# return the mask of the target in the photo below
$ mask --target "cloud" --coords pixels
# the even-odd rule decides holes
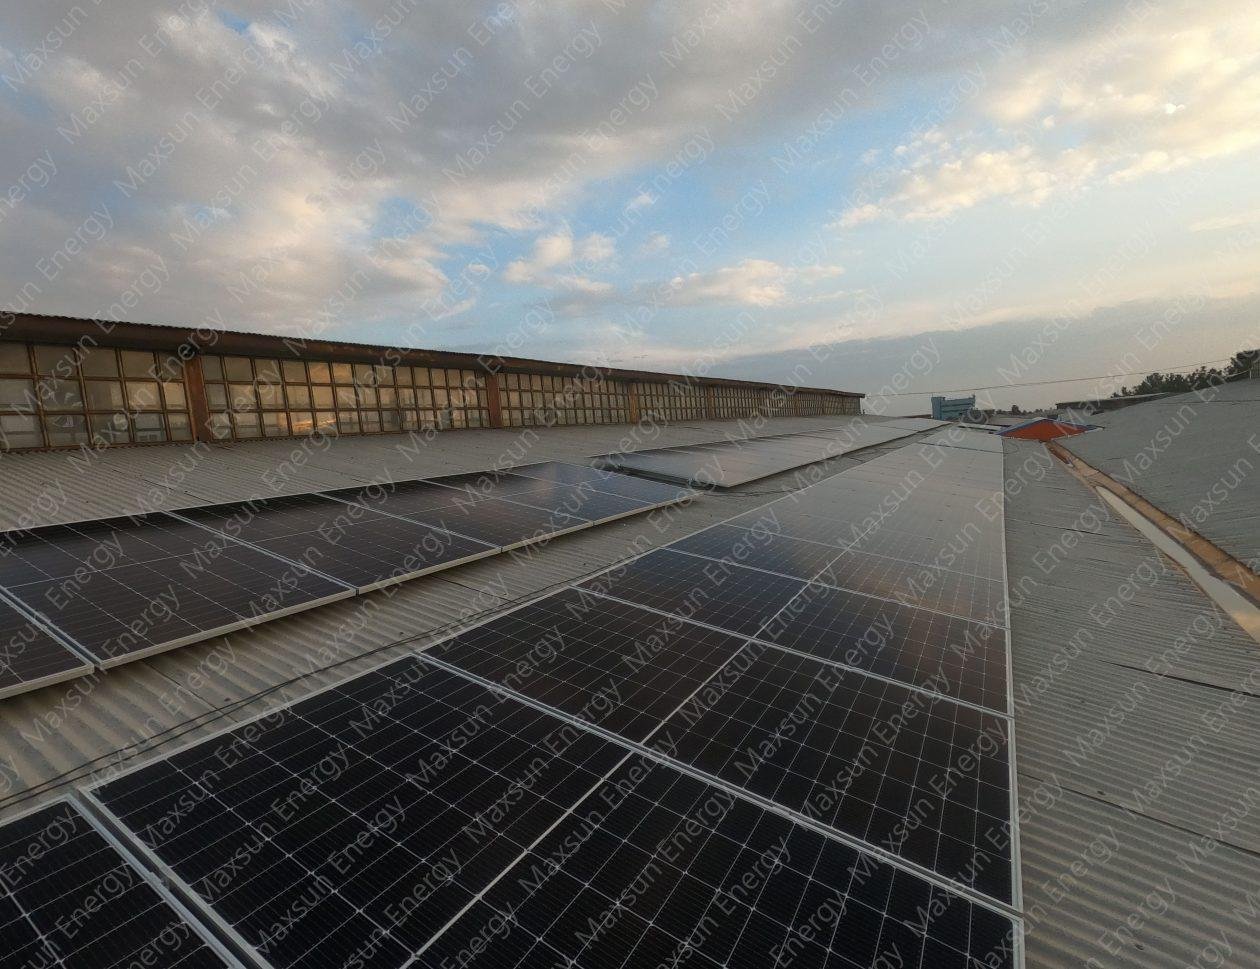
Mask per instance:
[[[667,251],[670,246],[670,237],[666,234],[662,232],[655,232],[650,235],[640,248],[639,252],[643,255],[655,255]]]
[[[804,304],[834,297],[834,293],[812,294],[801,289],[823,280],[836,278],[844,272],[839,266],[818,266],[792,267],[761,259],[747,259],[736,265],[707,272],[698,272],[674,277],[668,283],[666,299],[675,306],[740,305],[763,307],[775,307]]]
[[[882,62],[876,84],[855,80],[919,12],[918,0],[816,6],[804,31],[800,3],[732,0],[711,24],[704,4],[525,4],[507,15],[455,0],[392,7],[383,36],[377,0],[287,5],[237,0],[230,23],[192,4],[159,19],[145,0],[82,6],[89,17],[46,58],[36,52],[74,0],[49,0],[6,8],[0,84],[0,191],[17,184],[48,145],[56,175],[0,196],[0,289],[29,309],[172,322],[216,318],[218,325],[354,339],[365,327],[417,341],[496,340],[540,290],[581,316],[554,351],[561,356],[608,322],[602,316],[671,292],[642,341],[702,339],[709,324],[694,307],[755,308],[766,329],[744,339],[784,345],[831,331],[835,306],[866,286],[907,234],[886,233],[888,250],[838,254],[852,267],[841,290],[836,266],[793,270],[794,246],[833,203],[838,227],[941,219],[984,205],[1036,206],[1057,195],[1133,184],[1256,147],[1258,29],[1236,3],[1212,0],[1175,9],[1101,0],[1082,6],[1053,1],[1009,56],[995,56],[990,42],[1014,14],[1006,5],[940,4],[922,38]],[[682,261],[693,217],[761,177],[782,205],[748,216],[704,269]],[[923,131],[896,130],[913,111],[932,117],[945,86],[981,59],[986,81]],[[380,213],[401,198],[426,214],[402,239],[381,240]],[[848,159],[879,191],[836,205],[837,158]],[[887,326],[922,326],[939,314],[940,298],[917,280],[916,304]],[[634,245],[643,256],[679,255],[676,269],[642,261],[656,281],[631,278],[616,256]],[[91,211],[107,208],[109,233],[78,244]],[[967,248],[949,274],[954,281],[988,270]],[[700,129],[709,137],[700,163],[678,166]],[[786,145],[805,159],[785,175],[771,159],[789,157]],[[155,265],[163,284],[140,291],[134,282]],[[647,212],[675,239],[636,226]],[[1046,266],[1046,288],[1076,281]]]
[[[883,218],[909,220],[941,219],[997,198],[1018,206],[1039,206],[1054,194],[1128,183],[1260,146],[1260,22],[1233,3],[1217,1],[1194,5],[1192,23],[1181,6],[1143,8],[1142,18],[1120,11],[1099,29],[1064,43],[1031,44],[989,78],[973,108],[894,150],[895,166],[884,172],[886,188],[874,199],[854,200],[833,225],[845,229]]]
[[[1218,217],[1199,220],[1189,226],[1190,232],[1206,232],[1239,227],[1260,223],[1260,209],[1255,209],[1248,211],[1240,212]]]
[[[603,291],[602,286],[575,273],[560,274],[552,271],[562,266],[569,266],[593,268],[608,263],[615,254],[615,241],[609,236],[593,232],[576,241],[568,229],[534,239],[531,257],[512,261],[505,267],[503,278],[506,282],[523,285],[546,284],[558,284],[564,288],[584,292]]]

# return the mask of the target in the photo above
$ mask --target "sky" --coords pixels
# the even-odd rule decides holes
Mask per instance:
[[[869,410],[922,413],[928,392],[978,390],[983,403],[1032,407],[1116,390],[1142,373],[1224,359],[1260,338],[1260,16],[1238,0],[845,3],[841,0],[550,0],[535,2],[304,0],[210,4],[195,0],[11,0],[0,9],[0,302],[22,311],[215,327],[838,387],[870,393]]]

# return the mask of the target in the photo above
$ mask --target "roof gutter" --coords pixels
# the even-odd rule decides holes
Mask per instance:
[[[1199,534],[1191,530],[1147,500],[1110,476],[1090,465],[1052,440],[1046,444],[1051,453],[1065,464],[1079,478],[1088,485],[1113,495],[1143,518],[1170,540],[1185,550],[1211,575],[1229,584],[1249,598],[1252,604],[1260,603],[1260,578],[1247,565]]]

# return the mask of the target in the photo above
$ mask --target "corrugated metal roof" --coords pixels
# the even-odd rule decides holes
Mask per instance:
[[[764,427],[724,421],[661,425],[636,433],[630,425],[577,426],[532,430],[452,430],[429,434],[297,439],[206,445],[105,448],[95,452],[39,452],[0,454],[0,493],[6,497],[0,510],[0,530],[190,506],[221,501],[291,494],[350,486],[389,475],[412,478],[548,460],[580,461],[608,450],[610,445],[626,450],[707,442],[747,434],[783,433],[844,425],[856,421],[879,423],[882,418],[832,416],[772,420]]]
[[[1030,967],[1131,966],[1260,965],[1260,942],[1243,893],[1260,885],[1260,678],[1250,678],[1260,663],[1260,649],[1181,572],[1034,442],[1007,442],[1008,481],[1019,480],[1006,505],[1024,890]]]
[[[1089,417],[1087,421],[1100,425],[1102,429],[1062,440],[1063,446],[1134,491],[1240,560],[1260,564],[1260,380],[1243,380],[1196,394],[1183,394]]]
[[[1260,966],[1260,941],[1246,917],[1247,892],[1260,882],[1260,695],[1232,693],[1260,663],[1258,648],[1148,542],[1051,458],[1041,444],[1007,441],[1007,522],[1023,869],[1029,967],[1229,965]],[[788,473],[727,494],[705,494],[683,507],[580,532],[528,552],[504,555],[117,668],[103,675],[9,699],[0,726],[0,817],[65,790],[57,783],[99,776],[121,762],[161,755],[167,742],[206,734],[444,635],[452,627],[753,507],[799,483]],[[181,447],[108,451],[85,477],[67,468],[67,454],[31,454],[0,461],[6,492],[29,504],[52,484],[64,499],[40,513],[44,521],[138,508],[148,486],[168,506],[367,480],[385,470],[416,475],[493,466],[515,432],[445,432],[412,457],[393,450],[389,438],[344,439],[318,452],[275,487],[264,473],[294,448],[294,442],[262,442],[214,449],[172,488],[160,486]],[[518,462],[601,454],[618,445],[626,427],[548,429]],[[730,424],[671,426],[651,443],[688,443],[720,437]],[[1148,672],[1183,630],[1203,630],[1190,647],[1166,658],[1167,677]],[[903,445],[899,441],[827,463],[831,474]],[[775,422],[774,431],[835,422],[833,418]],[[1144,801],[1133,795],[1153,782]]]
[[[110,670],[6,700],[0,727],[0,817],[12,806],[5,798],[56,780],[62,773],[104,768],[170,737],[165,731],[206,732],[223,721],[247,716],[416,645],[416,637],[438,638],[451,627],[688,533],[766,502],[766,492],[795,486],[791,473],[759,483],[755,491],[703,496],[688,504],[586,530],[525,551],[509,553]],[[401,448],[405,437],[338,438],[319,451],[303,452],[296,441],[267,441],[210,448],[176,447],[109,449],[83,472],[65,451],[9,455],[0,461],[0,488],[7,497],[4,525],[41,524],[361,483],[389,474],[412,477],[545,460],[577,460],[625,443],[626,426],[552,428],[527,437],[533,445],[521,450],[519,431],[444,431],[414,453]],[[640,446],[714,440],[739,431],[730,421],[665,426]],[[764,433],[832,426],[847,418],[776,419]],[[831,474],[883,452],[874,448],[826,463]],[[306,461],[281,479],[275,470],[297,452]],[[310,674],[335,662],[345,665]],[[175,468],[189,470],[176,481]]]

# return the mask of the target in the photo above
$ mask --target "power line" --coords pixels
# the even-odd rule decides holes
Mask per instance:
[[[881,397],[921,396],[935,394],[964,393],[968,391],[991,390],[1106,379],[1129,376],[1145,376],[1151,373],[1172,373],[1178,370],[1199,368],[1211,364],[1232,361],[1231,357],[1171,367],[1164,370],[1150,371],[1137,371],[1107,374],[1094,376],[1074,377],[1049,380],[982,386],[974,386],[945,390],[928,390],[913,392],[878,394],[871,394],[870,397]]]

